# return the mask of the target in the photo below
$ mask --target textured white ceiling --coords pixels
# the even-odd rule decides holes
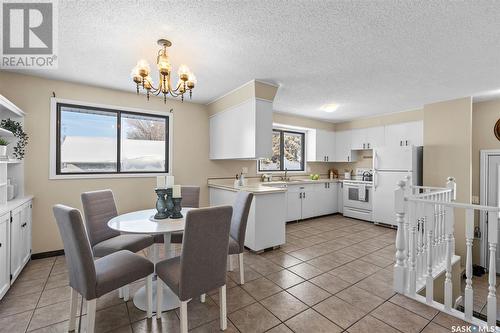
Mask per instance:
[[[282,85],[275,100],[275,110],[336,121],[418,108],[427,103],[470,95],[500,88],[500,2],[490,1],[280,1],[275,0],[229,1],[159,1],[59,1],[59,69],[51,71],[34,71],[30,74],[132,91],[136,90],[128,75],[138,59],[145,58],[154,66],[157,38],[166,37],[172,41],[171,60],[176,68],[182,63],[187,63],[198,76],[198,85],[194,93],[194,101],[205,103],[252,79],[258,79]],[[318,110],[326,103],[337,103],[341,105],[333,114]]]

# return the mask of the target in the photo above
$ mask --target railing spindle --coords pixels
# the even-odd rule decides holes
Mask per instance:
[[[454,213],[452,207],[445,207],[445,223],[446,245],[446,269],[444,286],[445,286],[444,294],[445,310],[451,310],[452,304],[452,273],[451,275],[452,268],[451,264],[452,258],[452,237],[454,218]]]
[[[416,207],[415,203],[410,202],[408,205],[409,219],[409,242],[408,246],[409,250],[409,263],[408,270],[409,280],[408,291],[411,296],[415,296],[416,292],[416,278],[417,274],[416,267],[416,246],[417,248],[416,239],[417,241],[416,232],[417,226]]]
[[[496,248],[498,240],[498,212],[490,211],[488,213],[488,233],[489,255],[489,283],[487,301],[487,320],[488,326],[492,327],[496,326],[496,315],[497,317],[496,302]]]
[[[466,277],[465,296],[464,307],[465,319],[468,320],[472,319],[473,307],[473,299],[472,276],[472,249],[474,233],[474,209],[467,209],[466,212]]]
[[[427,236],[427,244],[426,248],[427,252],[426,265],[427,263],[426,286],[426,299],[427,303],[432,303],[433,299],[433,252],[433,237],[435,212],[434,211],[434,205],[428,204],[425,207],[425,224]]]
[[[406,287],[405,264],[406,254],[405,248],[409,247],[405,242],[404,220],[405,222],[405,203],[404,198],[405,188],[404,190],[405,184],[403,180],[398,183],[398,188],[395,192],[395,203],[396,221],[398,226],[395,245],[396,247],[396,260],[394,268],[394,290],[399,293],[404,293]]]

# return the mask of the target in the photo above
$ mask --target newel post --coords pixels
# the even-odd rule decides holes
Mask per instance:
[[[451,191],[451,201],[456,201],[456,185],[455,178],[453,177],[448,177],[447,179],[446,188],[450,189]]]
[[[395,209],[397,226],[398,226],[395,245],[396,247],[396,261],[394,267],[394,289],[396,292],[404,294],[405,290],[405,283],[406,279],[405,272],[405,267],[404,263],[405,259],[405,250],[407,246],[405,243],[404,227],[405,215],[405,187],[406,183],[402,180],[397,183],[398,187],[395,191]]]

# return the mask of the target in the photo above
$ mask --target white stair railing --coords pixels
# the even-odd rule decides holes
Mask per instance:
[[[398,228],[396,238],[396,262],[394,268],[394,290],[459,318],[478,325],[487,325],[491,330],[496,327],[497,314],[496,305],[496,249],[498,241],[498,220],[500,208],[459,203],[455,202],[456,194],[456,185],[454,179],[449,177],[445,188],[406,185],[408,181],[400,181],[395,192],[395,209]],[[487,324],[473,316],[472,255],[472,249],[474,234],[474,210],[488,213],[488,222],[489,265],[488,269],[489,283],[487,301]],[[453,309],[453,295],[452,266],[461,259],[455,255],[455,237],[454,232],[455,212],[465,211],[466,276],[463,313]],[[444,305],[434,301],[434,280],[444,272]],[[425,286],[425,297],[418,294]]]

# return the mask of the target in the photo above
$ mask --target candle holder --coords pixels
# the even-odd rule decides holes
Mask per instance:
[[[156,207],[157,213],[154,215],[154,219],[165,219],[169,217],[169,216],[166,211],[167,205],[167,203],[165,199],[165,195],[167,194],[167,189],[160,188],[156,188],[155,191],[157,195]]]
[[[167,188],[166,191],[166,207],[165,212],[167,215],[167,217],[171,217],[173,210],[174,204],[172,198],[173,192],[172,188]]]
[[[181,204],[182,198],[180,197],[179,197],[171,199],[173,200],[173,209],[172,213],[171,218],[175,219],[182,218],[183,216],[181,212],[182,208]]]

